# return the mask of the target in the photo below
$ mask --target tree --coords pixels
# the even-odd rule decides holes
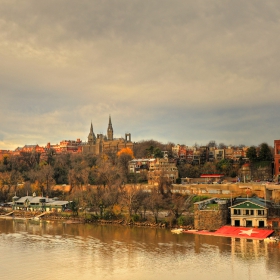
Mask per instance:
[[[215,163],[209,162],[207,162],[202,166],[201,171],[204,174],[213,174],[217,173],[217,169]]]
[[[246,153],[246,157],[252,162],[258,161],[257,160],[257,151],[255,146],[250,146],[252,147],[249,147]]]
[[[55,182],[53,178],[54,172],[53,167],[50,165],[46,165],[42,167],[40,174],[42,178],[43,184],[45,188],[45,192],[48,197],[51,193],[52,186],[56,183]]]
[[[189,164],[178,165],[179,177],[180,177],[196,178],[200,176],[202,172],[201,171],[199,167],[200,166],[196,166]]]
[[[118,155],[118,159],[117,161],[120,172],[122,179],[123,182],[127,182],[129,173],[129,162],[134,158],[132,150],[129,148],[125,148],[121,150],[116,154]]]
[[[221,161],[217,162],[216,166],[218,171],[221,172],[226,175],[230,175],[229,174],[232,169],[233,165],[233,161],[228,159],[222,159]]]
[[[153,151],[155,148],[159,148],[160,151],[165,150],[172,151],[169,149],[172,149],[172,145],[169,144],[165,145],[157,141],[153,140],[144,140],[146,141],[141,141],[137,143],[135,143],[134,148],[134,154],[135,158],[139,158],[152,157],[153,153]]]
[[[141,194],[142,190],[139,190],[137,186],[133,185],[129,185],[131,186],[124,187],[122,190],[120,197],[120,202],[123,207],[123,208],[127,208],[129,216],[129,218],[128,216],[129,221],[132,215],[132,210],[136,214],[141,205],[141,203],[143,196],[141,196]]]
[[[214,148],[218,146],[217,145],[215,141],[213,140],[209,141],[209,143],[207,145],[209,148],[212,147]]]
[[[185,210],[185,198],[182,194],[176,193],[172,193],[172,196],[171,194],[170,199],[168,205],[169,210],[173,215],[176,220],[180,217]]]
[[[258,147],[260,148],[259,153],[259,157],[258,157],[260,161],[272,161],[273,155],[272,157],[271,149],[268,145],[267,143],[263,143]]]
[[[57,184],[68,184],[69,180],[68,179],[68,174],[72,164],[71,162],[71,158],[69,153],[62,154],[58,155],[56,155],[54,165],[54,178]]]
[[[111,162],[107,155],[101,155],[98,159],[96,165],[94,169],[94,175],[96,179],[96,184],[101,185],[105,188],[106,186],[110,188],[112,185],[116,184],[120,184],[122,179],[120,175],[118,167]]]
[[[12,170],[14,171],[0,173],[0,199],[8,202],[12,195],[12,191],[16,192],[17,188],[17,184],[20,182],[21,178],[20,174],[16,171]]]
[[[165,205],[163,196],[161,192],[160,192],[155,188],[153,188],[149,196],[146,197],[143,203],[145,204],[143,205],[147,205],[147,207],[153,214],[155,222],[156,224],[158,221],[159,210],[164,209],[164,205]]]
[[[30,180],[38,190],[41,194],[50,195],[51,193],[51,187],[55,184],[55,180],[53,178],[54,173],[53,168],[52,166],[48,165],[43,165],[40,169],[36,170],[33,170],[33,169],[29,172],[29,176]]]
[[[218,148],[221,149],[225,149],[226,147],[227,146],[223,143],[219,143]]]

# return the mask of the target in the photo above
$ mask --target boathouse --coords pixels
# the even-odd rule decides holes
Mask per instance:
[[[35,191],[32,196],[25,196],[20,198],[15,195],[13,198],[12,206],[13,210],[37,211],[55,211],[59,212],[63,211],[70,206],[71,202],[58,200],[57,198],[51,198],[40,196],[36,196],[36,195]]]
[[[262,228],[267,227],[268,209],[269,209],[268,202],[262,199],[257,198],[237,198],[234,205],[230,207],[231,219],[231,226],[256,227]]]
[[[224,199],[213,198],[209,199],[194,203],[194,228],[198,230],[216,230],[223,226],[227,224],[229,220],[229,213],[228,208],[229,204],[229,200],[225,199]]]

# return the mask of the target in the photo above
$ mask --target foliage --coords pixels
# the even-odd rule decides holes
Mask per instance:
[[[140,220],[140,216],[138,214],[134,214],[133,216],[132,214],[131,220],[134,222],[139,222]]]
[[[273,156],[272,155],[271,149],[268,145],[267,143],[262,143],[260,146],[259,154],[258,159],[260,161],[272,161]]]
[[[134,149],[134,154],[135,158],[145,158],[154,156],[155,157],[161,157],[162,155],[161,151],[167,151],[171,156],[172,152],[172,148],[174,145],[174,143],[171,143],[163,144],[157,141],[153,140],[144,140],[136,143],[135,142]]]
[[[202,201],[211,198],[208,196],[194,196],[192,199],[192,201],[193,203]]]
[[[195,178],[199,177],[202,173],[200,167],[196,165],[186,164],[180,164],[178,167],[179,177],[184,178],[186,177],[191,178]]]
[[[185,224],[185,218],[182,216],[180,216],[177,220],[177,224],[180,226],[184,226]]]
[[[73,215],[76,215],[77,217],[78,213],[78,209],[79,203],[78,201],[72,201],[71,205],[70,203],[70,208],[73,213]]]
[[[233,161],[228,159],[222,159],[221,161],[217,162],[216,167],[217,167],[217,171],[218,171],[225,175],[229,175],[229,174],[232,169],[233,165]]]
[[[129,148],[128,147],[121,149],[117,154],[118,158],[119,157],[124,154],[127,155],[128,155],[132,158],[134,158],[133,151]]]
[[[255,146],[250,146],[252,147],[249,147],[246,153],[246,157],[252,162],[258,161],[257,160],[257,151]]]

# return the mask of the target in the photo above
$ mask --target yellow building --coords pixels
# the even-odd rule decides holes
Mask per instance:
[[[175,183],[177,178],[178,178],[178,170],[176,166],[175,162],[169,162],[167,158],[158,158],[151,162],[150,165],[148,173],[148,184],[154,185],[158,185],[159,181],[160,181],[161,177],[163,177],[172,183]]]

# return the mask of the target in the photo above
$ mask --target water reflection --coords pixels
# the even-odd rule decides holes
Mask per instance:
[[[156,278],[167,279],[174,276],[178,279],[185,279],[189,277],[200,279],[266,279],[280,276],[280,251],[278,245],[255,241],[249,241],[245,239],[239,239],[187,234],[174,235],[167,229],[133,228],[118,225],[68,224],[57,222],[40,222],[20,220],[0,220],[0,251],[5,253],[5,259],[1,262],[0,267],[3,272],[1,279],[27,279],[28,275],[36,273],[42,274],[41,279],[53,278],[52,273],[56,274],[55,279],[110,279],[152,279]]]

